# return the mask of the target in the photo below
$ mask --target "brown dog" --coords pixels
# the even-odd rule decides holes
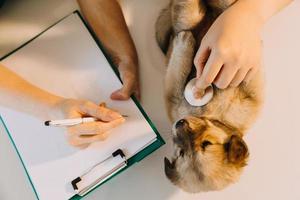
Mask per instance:
[[[170,119],[174,125],[173,130],[174,152],[174,156],[171,161],[165,158],[165,172],[167,177],[176,185],[189,192],[196,192],[222,189],[228,185],[238,180],[243,168],[246,164],[249,153],[246,144],[242,138],[247,130],[252,124],[256,118],[262,104],[263,96],[263,89],[262,73],[258,72],[255,77],[248,83],[243,82],[236,88],[230,88],[223,90],[214,87],[214,97],[208,104],[202,107],[194,107],[188,104],[185,99],[183,94],[186,83],[195,76],[195,70],[193,64],[193,60],[196,52],[196,48],[199,47],[202,37],[219,14],[235,2],[235,0],[172,0],[167,8],[163,10],[156,24],[156,35],[158,43],[162,50],[167,54],[168,62],[167,73],[165,79],[165,98],[167,110]]]

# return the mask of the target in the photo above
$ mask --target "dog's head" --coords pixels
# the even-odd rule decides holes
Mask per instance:
[[[242,138],[221,122],[204,118],[187,117],[176,122],[173,128],[174,156],[170,162],[166,157],[165,160],[165,173],[169,180],[187,192],[197,192],[221,189],[234,182],[238,179],[242,171],[242,169],[246,164],[249,153],[246,145]]]

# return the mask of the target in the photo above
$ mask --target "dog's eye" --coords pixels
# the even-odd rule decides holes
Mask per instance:
[[[212,145],[212,143],[210,141],[206,140],[204,141],[203,141],[201,145],[202,149],[205,149],[208,145]]]

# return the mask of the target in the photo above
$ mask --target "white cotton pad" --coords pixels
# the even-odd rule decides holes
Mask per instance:
[[[213,95],[213,88],[211,84],[205,91],[205,93],[203,97],[198,99],[195,98],[193,94],[193,90],[195,85],[196,79],[197,78],[194,78],[189,81],[185,88],[184,95],[185,98],[188,103],[193,106],[203,106],[205,105],[212,99]]]

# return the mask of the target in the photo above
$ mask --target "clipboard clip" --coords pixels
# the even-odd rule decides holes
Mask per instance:
[[[85,172],[80,176],[71,181],[71,184],[74,190],[75,191],[76,191],[78,195],[83,196],[96,187],[108,178],[114,173],[115,173],[120,170],[126,166],[127,166],[127,161],[126,157],[124,153],[121,149],[117,149],[117,150],[113,152],[110,156],[103,160],[97,163],[91,167]],[[86,176],[95,169],[102,164],[107,161],[116,157],[121,157],[123,160],[122,164],[117,166],[108,173],[105,174],[101,177],[92,182],[91,184],[87,186],[82,189],[80,189],[78,185],[84,178]]]

